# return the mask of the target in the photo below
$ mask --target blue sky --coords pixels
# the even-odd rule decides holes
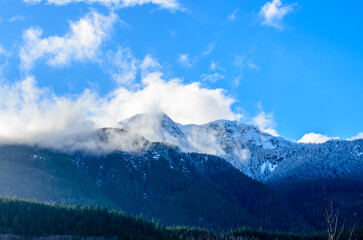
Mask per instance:
[[[268,132],[298,141],[307,133],[319,133],[323,135],[309,135],[310,142],[318,142],[326,136],[346,139],[363,133],[363,44],[363,29],[360,11],[363,7],[363,2],[358,1],[348,4],[340,1],[230,0],[226,1],[210,0],[193,1],[189,0],[0,0],[0,122],[0,139],[20,134],[18,128],[25,126],[30,138],[51,131],[87,124],[97,126],[108,125],[142,111],[164,111],[177,121],[183,123],[202,123],[221,118],[234,119],[253,124]]]

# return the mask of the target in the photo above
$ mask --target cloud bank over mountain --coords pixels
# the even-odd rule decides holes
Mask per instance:
[[[230,97],[221,89],[211,89],[203,88],[198,82],[186,84],[179,79],[164,80],[161,72],[151,72],[142,79],[142,87],[134,91],[124,87],[119,87],[107,95],[102,97],[87,89],[82,94],[71,96],[58,96],[50,89],[38,87],[34,76],[29,76],[19,82],[13,84],[7,83],[0,84],[0,143],[19,143],[26,144],[55,145],[60,144],[65,138],[82,135],[104,127],[117,127],[119,121],[139,113],[152,112],[165,112],[176,121],[182,123],[205,123],[218,119],[236,119],[237,115],[230,109],[235,100]]]
[[[167,36],[162,36],[165,41],[156,47],[152,47],[151,35],[135,34],[130,32],[147,32],[143,25],[133,29],[139,21],[133,22],[130,17],[130,26],[122,21],[118,15],[128,18],[120,13],[132,9],[118,9],[149,4],[172,11],[182,9],[178,0],[22,0],[23,7],[31,8],[35,11],[43,11],[42,7],[52,10],[57,9],[53,14],[62,13],[56,17],[64,25],[61,32],[47,24],[45,20],[41,24],[25,14],[22,23],[16,45],[0,44],[0,142],[5,143],[45,144],[51,146],[85,136],[95,130],[104,127],[117,127],[119,121],[139,113],[162,112],[167,114],[175,121],[182,124],[203,124],[219,119],[237,120],[257,126],[262,130],[274,136],[279,136],[272,111],[267,113],[259,106],[256,113],[250,114],[244,109],[258,102],[266,102],[262,97],[267,94],[259,91],[247,90],[256,94],[253,104],[238,96],[244,93],[239,86],[240,79],[247,82],[242,75],[242,69],[247,68],[258,72],[263,68],[259,61],[255,61],[255,50],[230,54],[230,64],[239,69],[235,74],[226,66],[228,61],[216,57],[221,44],[215,39],[208,39],[205,50],[199,46],[195,52],[178,47],[177,55],[169,54],[169,49],[163,58],[158,50],[178,39],[181,32],[171,27],[167,27]],[[272,0],[261,6],[259,14],[263,24],[281,29],[285,16],[293,11],[295,4],[290,4],[277,0]],[[298,142],[311,143],[322,143],[334,138],[314,133],[310,133],[303,136]],[[63,15],[63,8],[82,8],[81,15]],[[230,24],[238,19],[242,11],[234,7],[234,11],[229,16]],[[60,81],[64,82],[62,87],[52,85],[52,75]],[[175,70],[169,67],[174,64],[179,66],[178,78],[164,76],[174,76]],[[141,46],[150,41],[150,47],[131,46],[133,41],[137,43],[140,38]],[[167,16],[187,15],[191,12],[172,14],[167,11],[162,11]],[[207,63],[208,71],[201,71],[202,59]],[[79,81],[77,89],[73,91],[72,81]],[[6,72],[8,63],[14,65],[11,71]],[[235,78],[235,90],[228,86]],[[198,73],[197,77],[189,75],[187,71]],[[119,25],[128,25],[128,33]],[[163,64],[159,63],[153,56],[159,56]],[[156,13],[152,9],[150,17],[155,18]],[[360,133],[351,139],[362,138]],[[13,14],[14,19],[23,15]],[[139,36],[136,40],[131,38],[132,35]],[[8,61],[9,55],[16,58]],[[93,91],[92,86],[101,87]],[[66,91],[76,92],[73,96]],[[77,73],[78,77],[73,77],[73,73]],[[13,64],[17,60],[19,64]]]

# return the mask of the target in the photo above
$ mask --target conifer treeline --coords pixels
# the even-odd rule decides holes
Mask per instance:
[[[120,239],[164,239],[163,233],[155,224],[151,223],[140,217],[136,218],[131,217],[120,211],[108,211],[107,208],[95,206],[81,206],[77,205],[69,207],[62,205],[50,205],[29,201],[19,200],[12,198],[0,198],[0,233],[11,233],[17,235],[34,235],[38,236],[47,235],[56,235],[91,236],[99,236],[112,237],[116,236]]]
[[[326,239],[326,233],[300,234],[273,233],[247,228],[242,228],[222,234],[222,233],[217,234],[212,231],[198,228],[186,227],[162,227],[157,223],[148,221],[141,217],[131,217],[122,212],[113,210],[109,211],[107,208],[95,206],[69,206],[53,204],[52,205],[40,203],[34,201],[20,200],[13,198],[5,197],[0,199],[0,234],[10,234],[28,236],[47,236],[56,235],[86,237],[103,237],[106,239],[157,239],[159,240],[168,239],[272,239],[290,240],[297,239]],[[363,228],[361,227],[355,231],[355,236],[359,238],[363,233]]]

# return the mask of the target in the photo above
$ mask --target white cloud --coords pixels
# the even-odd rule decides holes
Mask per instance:
[[[145,57],[140,65],[141,70],[142,74],[143,77],[148,75],[148,74],[152,72],[159,71],[161,68],[161,66],[159,62],[150,55],[145,56]]]
[[[108,16],[104,16],[94,11],[93,11],[76,22],[70,21],[70,31],[63,37],[55,36],[51,36],[47,38],[41,38],[42,32],[41,28],[30,28],[23,33],[24,46],[20,50],[21,68],[25,70],[30,70],[33,66],[35,61],[41,59],[45,59],[50,66],[61,66],[66,65],[73,61],[97,61],[98,59],[99,49],[102,43],[108,35],[113,25],[118,18],[113,12]]]
[[[239,10],[240,9],[235,9],[227,18],[227,20],[232,22],[233,20],[234,22],[237,16],[237,13]]]
[[[188,54],[183,53],[178,55],[177,62],[183,66],[185,67],[192,68],[194,64],[198,62],[201,58],[205,57],[211,54],[215,47],[215,43],[211,43],[207,45],[205,50],[199,54],[192,56],[191,56]]]
[[[178,61],[182,66],[190,68],[193,67],[189,54],[180,54],[178,60]]]
[[[183,124],[194,123],[200,124],[223,118],[233,120],[237,118],[231,109],[234,99],[227,96],[223,89],[210,89],[202,88],[199,83],[183,84],[180,79],[164,80],[160,71],[147,74],[142,80],[142,87],[135,91],[124,87],[119,87],[106,96],[101,97],[87,89],[79,95],[69,96],[58,96],[50,90],[38,87],[35,79],[31,75],[22,81],[11,84],[0,84],[0,143],[7,143],[36,144],[46,147],[64,148],[86,148],[88,143],[90,148],[96,143],[73,142],[100,127],[117,127],[119,121],[139,113],[152,112],[165,112],[174,120]],[[151,60],[146,58],[145,64]]]
[[[214,49],[215,47],[215,43],[210,43],[209,45],[208,43],[206,50],[200,55],[202,56],[206,56],[210,54]]]
[[[240,81],[242,77],[241,75],[237,75],[239,76],[235,77],[233,82],[236,87],[238,87],[240,83]]]
[[[220,66],[220,64],[214,61],[211,61],[209,68],[211,71],[217,71],[217,70],[222,72],[226,72],[226,69]]]
[[[238,68],[239,72],[240,72],[238,76],[234,78],[234,84],[236,87],[239,86],[241,80],[243,76],[243,74],[246,69],[249,70],[253,70],[257,73],[260,69],[258,65],[254,62],[255,57],[251,53],[246,56],[245,55],[241,55],[235,54],[234,65]]]
[[[24,21],[25,21],[25,17],[20,15],[15,15],[17,16],[14,16],[8,19],[9,22]]]
[[[121,7],[131,7],[137,5],[141,5],[153,3],[152,4],[158,5],[163,8],[177,10],[175,9],[180,9],[180,6],[177,0],[118,0],[120,1],[114,0],[114,2],[119,2]],[[94,0],[92,1],[96,1],[98,0]],[[103,0],[99,0],[101,1]]]
[[[8,62],[8,58],[11,54],[2,47],[2,45],[0,45],[0,75],[1,77],[3,73],[3,69],[7,66]]]
[[[244,61],[245,57],[242,55],[235,55],[234,65],[238,67],[242,68],[246,65],[244,63],[245,59]]]
[[[122,48],[120,46],[116,52],[108,52],[107,56],[108,70],[112,77],[118,84],[122,85],[131,86],[135,81],[138,68],[139,61],[135,58],[131,52],[131,50],[127,48]]]
[[[214,61],[212,61],[210,65],[210,70],[214,71],[215,70],[217,69],[217,63]]]
[[[225,79],[225,75],[226,71],[224,68],[220,67],[218,63],[214,61],[211,61],[209,68],[209,73],[200,75],[203,82],[209,82],[214,83],[220,80]]]
[[[30,4],[34,4],[39,3],[43,1],[49,3],[47,4],[62,5],[66,5],[71,3],[75,3],[82,2],[89,4],[101,4],[105,6],[114,8],[131,7],[138,5],[140,6],[146,4],[153,4],[158,5],[162,8],[173,10],[176,10],[181,9],[179,2],[176,0],[22,0],[25,2]]]
[[[201,77],[202,81],[207,82],[215,83],[216,82],[225,78],[225,75],[218,73],[215,73],[211,74],[202,74]]]
[[[174,79],[167,81],[162,78],[162,73],[158,72],[148,74],[142,81],[143,88],[136,91],[131,91],[121,87],[111,94],[110,100],[101,108],[104,113],[101,114],[101,119],[100,123],[104,124],[123,119],[139,113],[150,112],[164,112],[177,122],[184,124],[191,123],[201,124],[221,118],[234,119],[235,115],[230,108],[235,100],[225,95],[223,89],[209,89],[201,88],[200,83],[196,82],[189,84],[183,84],[180,79]]]
[[[358,133],[356,136],[354,136],[352,137],[346,140],[354,140],[363,139],[363,132]]]
[[[81,132],[88,127],[91,123],[86,121],[85,116],[87,109],[82,109],[90,97],[87,92],[82,96],[75,100],[54,96],[49,90],[38,88],[33,77],[27,77],[24,81],[9,85],[4,84],[0,86],[0,141],[14,143],[36,143],[54,140],[57,136],[66,135],[70,132],[74,133]]]
[[[242,70],[247,67],[248,69],[253,70],[259,71],[259,67],[258,65],[254,63],[254,56],[249,56],[247,57],[243,55],[238,55],[236,54],[235,56],[234,65]]]
[[[247,63],[247,67],[250,69],[252,69],[258,71],[260,70],[259,66],[258,66],[254,63],[252,61],[248,61]]]
[[[312,132],[305,134],[299,141],[298,139],[298,143],[316,143],[314,144],[324,143],[330,140],[337,140],[340,138],[334,137],[329,137],[325,135],[320,134]]]
[[[6,55],[7,54],[7,50],[6,52],[5,50],[0,44],[0,55]]]
[[[22,0],[26,3],[31,4],[36,4],[41,2],[43,0]]]
[[[107,61],[104,61],[104,67],[114,81],[116,81],[120,86],[124,86],[129,88],[136,89],[141,86],[140,82],[136,81],[138,74],[141,74],[141,78],[145,77],[150,73],[161,70],[161,66],[159,62],[150,55],[146,55],[144,59],[140,60],[135,57],[134,56],[129,48],[123,48],[119,46],[116,52],[109,51],[107,54]]]
[[[267,2],[261,9],[259,13],[259,15],[262,19],[262,24],[265,25],[271,26],[279,29],[283,29],[281,23],[285,15],[286,15],[293,11],[294,7],[295,4],[293,4],[282,6],[282,4],[280,0],[274,0],[271,2]]]
[[[273,114],[271,113],[268,114],[262,111],[262,112],[257,115],[256,117],[252,118],[252,124],[256,125],[257,126],[263,131],[268,133],[273,136],[280,136],[274,128],[276,127],[276,122],[274,121]]]

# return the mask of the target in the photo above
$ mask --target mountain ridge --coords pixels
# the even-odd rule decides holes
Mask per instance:
[[[325,159],[325,162],[318,165],[330,165],[330,168],[325,168],[325,172],[316,173],[316,177],[339,176],[352,172],[356,174],[363,173],[363,140],[331,140],[325,143],[317,144],[309,144],[292,142],[281,137],[276,137],[262,131],[251,125],[240,123],[236,121],[222,120],[218,120],[202,125],[191,124],[187,125],[178,124],[173,121],[164,113],[153,113],[149,114],[140,114],[120,122],[120,127],[124,128],[129,131],[142,135],[146,132],[146,137],[151,141],[155,141],[167,143],[178,146],[182,151],[189,152],[195,152],[215,155],[225,159],[242,172],[256,180],[266,182],[275,182],[285,177],[281,174],[285,172],[289,169],[297,168],[309,162],[314,166],[314,153],[316,159]],[[327,158],[325,151],[333,151],[336,156],[335,159]],[[340,154],[333,150],[331,145],[339,145]],[[304,161],[295,162],[294,160],[303,158],[305,156],[309,157]],[[346,170],[342,172],[338,168],[342,166]],[[315,177],[312,173],[308,178]],[[344,147],[348,149],[344,152]]]
[[[346,223],[351,226],[355,217],[360,226],[363,221],[363,195],[362,164],[363,140],[347,141],[332,141],[322,144],[297,144],[262,132],[255,127],[231,121],[221,120],[203,125],[192,125],[184,126],[174,122],[164,114],[139,115],[124,122],[117,128],[102,128],[82,138],[72,150],[45,148],[38,146],[16,145],[0,145],[0,195],[8,195],[48,202],[107,205],[134,215],[142,214],[149,219],[156,218],[163,224],[197,226],[223,230],[242,226],[259,227],[270,230],[299,231],[321,230],[325,228],[321,208],[327,199],[334,201],[341,210],[343,218],[354,219]],[[189,151],[195,148],[212,150],[215,155]],[[86,146],[93,152],[76,148],[80,146]],[[135,130],[141,130],[148,134],[149,139]],[[168,138],[175,142],[167,142]]]

